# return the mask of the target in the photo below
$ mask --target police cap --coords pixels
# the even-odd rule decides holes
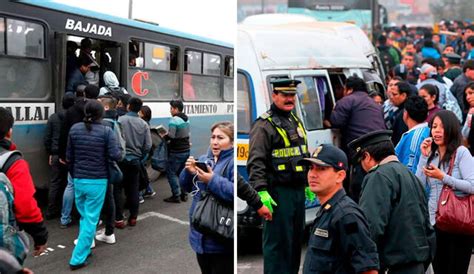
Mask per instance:
[[[391,137],[393,132],[390,130],[380,130],[372,132],[371,132],[364,135],[354,140],[347,145],[349,149],[353,150],[356,154],[354,155],[355,159],[359,158],[361,155],[361,153],[367,146],[379,143],[385,141],[391,141]]]
[[[445,53],[443,57],[447,58],[450,63],[455,64],[460,64],[461,58],[461,56],[455,53],[447,53],[446,55]]]
[[[271,82],[272,86],[273,84],[273,92],[280,92],[286,94],[296,94],[297,88],[296,88],[299,83],[302,81],[290,79],[277,79],[272,81]]]
[[[346,170],[348,166],[348,162],[346,154],[342,150],[335,146],[330,144],[322,144],[315,149],[310,158],[305,158],[299,161],[300,163],[305,164],[309,164],[313,163],[320,166],[332,167],[338,170]]]

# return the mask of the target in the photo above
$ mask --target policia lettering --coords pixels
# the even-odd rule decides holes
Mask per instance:
[[[301,123],[297,117],[291,112],[291,117],[297,122],[296,137],[295,134],[294,129],[288,129],[289,135],[287,132],[281,125],[280,118],[276,116],[272,118],[272,111],[270,110],[260,116],[261,119],[269,121],[273,126],[284,141],[285,148],[278,148],[272,150],[272,157],[277,165],[277,171],[285,171],[292,168],[294,172],[303,172],[304,170],[303,166],[294,164],[288,167],[288,162],[292,163],[296,163],[294,160],[288,161],[290,157],[291,158],[298,157],[298,159],[303,157],[303,156],[308,153],[306,142],[307,144],[307,137],[304,129]],[[291,146],[291,141],[296,141],[302,138],[304,139],[304,143],[296,146]],[[280,161],[276,159],[282,160],[286,163],[279,163]]]

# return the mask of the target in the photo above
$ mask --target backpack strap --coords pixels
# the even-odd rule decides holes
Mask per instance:
[[[0,171],[6,174],[10,167],[18,160],[22,158],[22,155],[20,151],[16,150],[12,151],[8,151],[2,152],[0,154]]]

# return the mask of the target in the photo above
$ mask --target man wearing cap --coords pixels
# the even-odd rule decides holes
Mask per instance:
[[[308,180],[310,190],[317,195],[321,204],[312,227],[303,269],[303,274],[318,273],[369,273],[374,274],[378,273],[379,266],[378,255],[375,243],[371,239],[367,221],[362,211],[356,203],[347,196],[342,186],[346,173],[348,161],[345,152],[334,146],[327,143],[317,147],[310,158],[304,158],[303,163],[309,165]]]
[[[367,218],[372,238],[376,244],[379,254],[381,274],[386,270],[390,273],[422,274],[433,258],[435,238],[433,229],[430,224],[425,193],[423,185],[413,173],[399,161],[395,154],[394,147],[390,140],[392,132],[385,130],[368,133],[348,144],[356,153],[354,157],[360,162],[364,170],[369,173],[364,177],[359,205]]]
[[[431,84],[437,86],[439,91],[439,98],[438,102],[439,106],[443,106],[446,101],[446,86],[440,82],[435,79],[437,76],[437,68],[431,65],[426,63],[425,62],[420,69],[420,76],[419,74],[420,83],[416,86],[418,90],[423,86],[426,84]]]
[[[453,53],[448,53],[443,55],[443,58],[442,58],[444,62],[446,67],[446,71],[444,75],[446,77],[453,81],[460,75],[462,74],[462,69],[460,66],[461,57],[457,54]]]
[[[249,157],[247,163],[247,168],[250,184],[257,190],[262,202],[273,214],[273,221],[264,221],[263,232],[264,273],[298,273],[300,263],[301,247],[305,221],[305,186],[307,185],[305,168],[298,161],[308,156],[306,134],[301,122],[292,111],[295,106],[296,87],[301,81],[286,79],[278,79],[271,82],[273,89],[272,97],[273,103],[268,111],[263,114],[255,121],[250,132],[249,145]]]

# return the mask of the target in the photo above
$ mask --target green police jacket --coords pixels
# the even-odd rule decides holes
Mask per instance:
[[[247,169],[249,176],[249,183],[258,191],[265,190],[272,186],[281,185],[299,187],[307,185],[306,170],[298,161],[309,155],[307,147],[306,134],[302,125],[298,118],[292,113],[287,113],[280,110],[273,104],[271,109],[258,118],[253,125],[250,132],[249,145],[249,157],[247,163]]]
[[[429,215],[427,207],[427,202],[422,184],[418,179],[409,169],[399,162],[396,156],[390,156],[381,161],[379,165],[371,169],[363,180],[359,205],[367,217],[372,238],[376,244],[379,255],[381,269],[403,264],[421,262],[425,263],[433,259],[435,238],[434,231],[429,221]]]

